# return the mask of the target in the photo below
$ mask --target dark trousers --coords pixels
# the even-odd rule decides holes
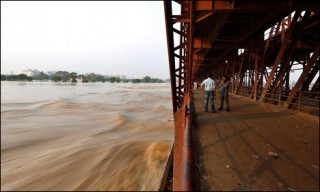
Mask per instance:
[[[213,112],[215,111],[214,100],[214,96],[213,91],[205,91],[205,110],[208,111],[208,105],[209,99],[210,97],[211,107],[211,111]]]
[[[225,101],[227,108],[228,109],[229,109],[229,105],[228,92],[224,94],[221,94],[220,92],[220,108],[218,109],[223,109],[223,104]]]

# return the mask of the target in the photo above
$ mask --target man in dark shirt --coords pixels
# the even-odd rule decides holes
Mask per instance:
[[[230,111],[229,108],[229,104],[228,95],[230,83],[231,83],[228,77],[227,76],[223,76],[223,77],[220,84],[219,83],[220,91],[220,108],[217,110],[223,110],[223,106],[224,100],[225,102],[227,106],[227,107],[226,111]]]

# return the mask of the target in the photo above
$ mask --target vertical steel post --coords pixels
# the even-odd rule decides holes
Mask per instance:
[[[299,93],[299,97],[298,110],[300,113],[301,109],[301,104],[302,94],[301,96],[302,92],[300,89]]]
[[[254,92],[254,100],[256,100],[257,96],[257,89],[258,73],[258,51],[256,51],[255,58],[255,62],[254,77],[254,86],[253,84]]]
[[[242,68],[245,56],[245,53],[241,53],[243,54],[242,57],[240,65],[238,75],[237,73],[237,77],[235,89],[235,94],[237,94],[237,92],[236,92],[238,88],[240,80],[240,76],[242,71]],[[241,78],[243,78],[242,76]]]
[[[175,69],[175,59],[173,54],[174,42],[173,38],[173,34],[172,17],[171,19],[172,13],[172,6],[171,1],[167,0],[166,0],[164,2],[164,8],[166,25],[167,43],[168,50],[169,66],[170,73],[171,89],[172,100],[173,112],[174,114],[177,110],[177,97]]]
[[[281,100],[281,88],[279,86],[278,93],[278,106],[280,106]]]
[[[236,74],[234,74],[235,68],[234,63],[233,61],[232,74],[232,92],[234,95],[234,87],[235,79],[234,75]]]
[[[172,15],[172,0],[164,0],[166,24],[168,47],[168,51],[170,70],[171,86],[174,112],[175,130],[173,156],[173,190],[178,191],[192,191],[194,186],[193,175],[193,155],[191,133],[192,117],[190,113],[190,109],[192,70],[192,59],[193,55],[192,51],[193,43],[192,45],[193,31],[193,1],[177,1],[181,6],[181,15]],[[180,34],[180,43],[178,46],[174,47],[174,33]],[[180,23],[180,29],[177,29],[172,26],[176,23]],[[175,63],[176,58],[179,62]],[[175,51],[179,51],[178,55]]]

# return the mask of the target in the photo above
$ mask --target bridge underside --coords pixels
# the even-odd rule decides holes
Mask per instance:
[[[192,108],[190,104],[193,81],[201,82],[210,72],[218,83],[223,75],[229,76],[232,81],[230,93],[246,97],[257,101],[275,104],[286,108],[300,111],[302,106],[307,111],[319,116],[319,43],[320,39],[319,32],[320,23],[319,12],[319,0],[298,1],[293,0],[279,1],[260,1],[234,0],[218,1],[214,0],[208,1],[174,1],[166,0],[164,1],[171,83],[173,106],[176,130],[175,134],[174,158],[180,158],[175,160],[173,166],[178,170],[174,172],[174,190],[192,189],[191,177],[187,171],[192,164],[192,158],[189,153],[191,149],[190,144],[186,143],[191,132],[185,128],[192,120]],[[183,164],[185,156],[191,158],[185,165]],[[295,83],[289,82],[295,77]],[[180,150],[180,157],[175,154]]]

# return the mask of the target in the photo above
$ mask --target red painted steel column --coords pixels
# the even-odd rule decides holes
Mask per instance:
[[[173,112],[174,114],[177,110],[177,105],[176,86],[175,67],[175,62],[173,54],[174,53],[173,48],[174,48],[173,33],[173,27],[171,23],[172,21],[171,17],[172,15],[172,8],[171,1],[165,0],[164,3],[164,8],[166,25],[167,41],[168,50],[169,64],[170,75],[171,87],[172,100]]]
[[[170,70],[171,86],[173,104],[175,128],[173,155],[173,191],[192,191],[194,187],[193,166],[192,131],[192,117],[190,114],[190,100],[192,73],[192,40],[193,36],[192,33],[193,1],[182,1],[176,2],[181,5],[181,15],[172,16],[172,5],[170,0],[164,0],[166,23],[168,50]],[[174,33],[180,34],[180,45],[174,47]],[[173,27],[175,23],[181,23],[181,28],[180,30]],[[174,52],[179,49],[179,53]]]
[[[175,114],[175,128],[174,145],[173,168],[173,191],[192,191],[194,188],[194,182],[193,165],[194,161],[192,133],[192,117],[190,109],[191,109],[191,100],[189,95],[185,95],[184,101],[184,107],[180,108]]]

